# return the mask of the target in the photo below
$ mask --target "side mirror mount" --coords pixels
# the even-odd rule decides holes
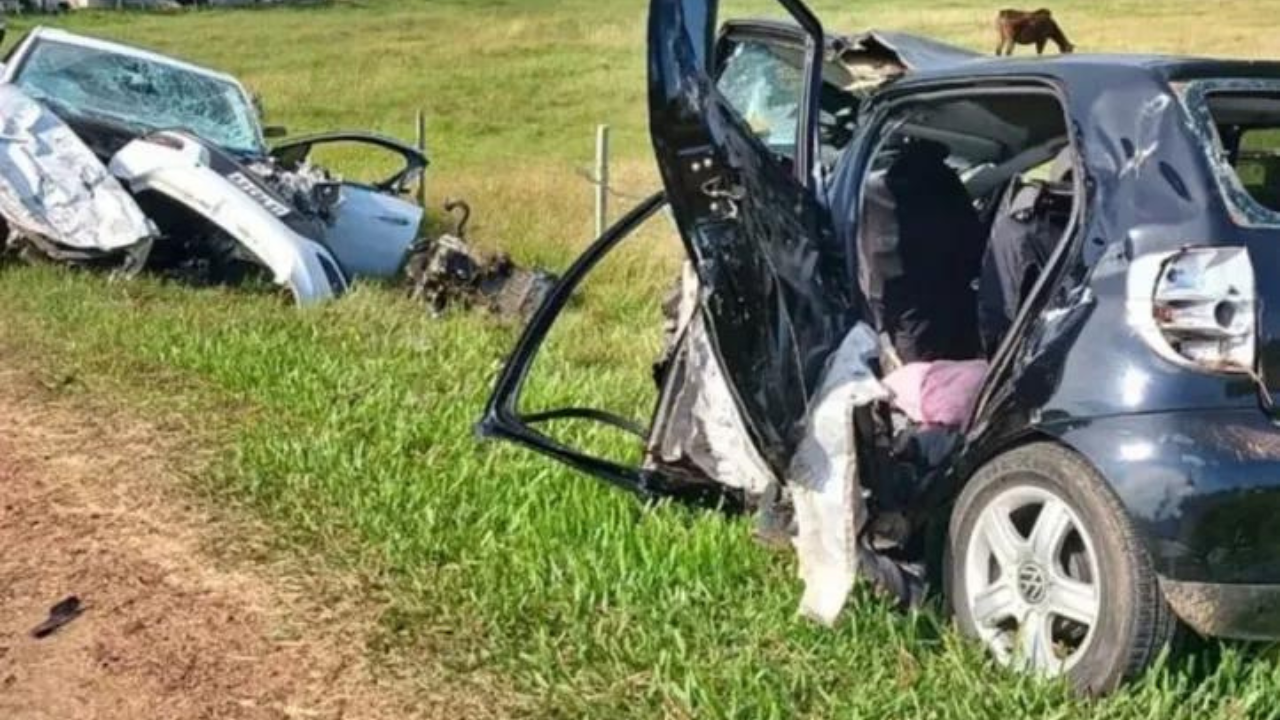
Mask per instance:
[[[285,137],[289,134],[287,128],[283,126],[267,126],[263,128],[263,134],[266,139],[276,139]]]

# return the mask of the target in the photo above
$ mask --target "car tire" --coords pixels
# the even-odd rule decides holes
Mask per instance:
[[[1090,695],[1104,694],[1145,670],[1173,639],[1177,623],[1161,592],[1152,564],[1124,508],[1099,474],[1085,460],[1062,446],[1036,442],[999,455],[981,468],[961,492],[951,516],[947,550],[946,585],[958,626],[965,634],[980,639],[1001,664],[1047,676],[1064,675],[1077,690]]]

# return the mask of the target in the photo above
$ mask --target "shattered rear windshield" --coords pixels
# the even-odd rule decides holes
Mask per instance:
[[[178,66],[140,57],[48,40],[38,40],[26,58],[16,81],[20,87],[34,97],[78,116],[122,124],[141,130],[184,129],[232,152],[255,153],[261,151],[255,110],[237,85]]]
[[[1250,224],[1280,225],[1280,81],[1237,78],[1196,81],[1188,84],[1184,94],[1188,108],[1203,132],[1212,142],[1211,162],[1227,198],[1241,213],[1238,218]]]

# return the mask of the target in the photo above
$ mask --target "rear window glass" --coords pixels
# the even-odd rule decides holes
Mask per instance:
[[[1244,188],[1254,200],[1271,210],[1280,212],[1280,122],[1275,127],[1247,128],[1240,129],[1237,133],[1232,165]]]
[[[1188,84],[1185,94],[1186,103],[1206,141],[1221,186],[1228,199],[1242,212],[1236,218],[1249,224],[1280,225],[1280,81],[1238,78],[1196,81]]]

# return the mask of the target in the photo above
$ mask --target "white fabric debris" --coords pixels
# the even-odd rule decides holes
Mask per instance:
[[[857,573],[856,541],[865,516],[865,507],[860,484],[857,480],[857,463],[853,422],[855,408],[879,400],[888,399],[889,393],[875,376],[869,363],[877,356],[877,339],[873,330],[861,322],[848,334],[830,360],[806,419],[807,430],[790,463],[788,478],[798,531],[793,541],[798,555],[800,576],[805,586],[800,606],[801,614],[831,626],[845,604]]]
[[[149,238],[154,233],[151,224],[128,193],[70,128],[43,106],[12,85],[0,85],[0,212],[12,228],[79,251],[111,251],[130,247]]]

